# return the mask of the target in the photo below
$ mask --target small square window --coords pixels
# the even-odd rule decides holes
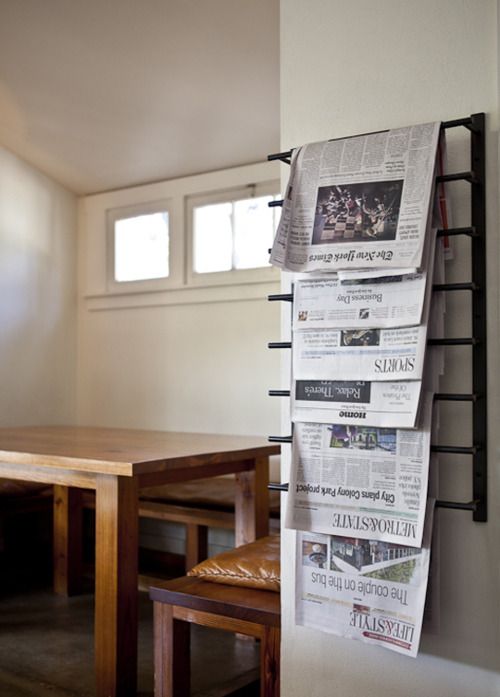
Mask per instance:
[[[249,197],[248,194],[221,202],[193,204],[192,209],[192,271],[196,274],[216,273],[263,269],[270,267],[268,250],[272,245],[277,226],[278,218],[277,208],[270,208],[268,204],[280,195],[265,195]]]
[[[169,274],[169,218],[167,210],[152,213],[123,218],[114,219],[114,269],[113,278],[117,283],[168,278]]]

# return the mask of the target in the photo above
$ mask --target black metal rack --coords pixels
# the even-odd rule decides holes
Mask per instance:
[[[486,260],[485,244],[486,226],[485,189],[485,113],[478,113],[464,118],[443,122],[440,128],[445,129],[464,127],[470,132],[470,171],[445,174],[437,177],[437,183],[464,181],[470,185],[470,206],[471,226],[438,230],[438,236],[464,236],[470,238],[470,270],[471,280],[463,283],[446,283],[432,286],[434,292],[470,291],[472,296],[472,337],[444,337],[427,340],[428,345],[459,346],[471,346],[472,393],[436,393],[433,398],[438,401],[470,402],[472,414],[472,446],[434,445],[430,447],[433,452],[471,456],[472,462],[472,500],[468,502],[437,500],[436,507],[472,511],[474,522],[486,522],[487,518],[487,377],[486,354]],[[279,160],[290,165],[292,154],[291,150],[269,155],[268,160]],[[293,302],[293,293],[268,295],[268,301]],[[270,349],[291,349],[292,341],[280,341],[267,344]],[[276,443],[292,443],[292,435],[282,436],[269,436],[269,441]],[[269,396],[290,397],[290,390],[269,390]],[[270,483],[269,488],[273,490],[288,491],[288,483]],[[281,206],[284,201],[273,201],[269,206]]]

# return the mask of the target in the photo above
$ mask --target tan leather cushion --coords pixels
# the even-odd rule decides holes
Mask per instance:
[[[188,575],[196,576],[204,580],[223,584],[247,587],[280,592],[280,535],[271,535],[215,556],[202,562],[189,571]]]
[[[0,497],[14,497],[29,496],[48,492],[51,488],[44,484],[33,482],[22,481],[0,478]]]
[[[222,510],[233,510],[235,498],[235,477],[213,477],[212,478],[200,479],[145,488],[140,490],[140,499],[163,502]],[[269,497],[270,509],[272,513],[279,513],[280,503],[280,493],[276,491],[269,491]]]

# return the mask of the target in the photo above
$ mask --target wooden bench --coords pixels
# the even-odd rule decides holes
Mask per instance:
[[[208,556],[208,528],[228,529],[235,531],[235,546],[245,543],[245,532],[241,526],[241,521],[235,512],[236,502],[234,477],[215,477],[144,489],[140,491],[139,510],[140,517],[182,524],[186,526],[185,571],[190,569]],[[276,522],[276,527],[279,527],[279,492],[270,492],[270,515]],[[83,494],[83,505],[88,508],[95,507],[95,494],[86,490]]]
[[[279,697],[280,671],[280,594],[271,591],[232,586],[205,581],[193,576],[186,576],[172,581],[163,582],[150,588],[150,596],[154,603],[155,663],[155,697],[188,697],[190,693],[190,627],[191,623],[247,635],[260,639],[260,697]]]
[[[150,595],[154,603],[155,631],[155,697],[188,697],[190,686],[189,643],[191,623],[225,630],[258,638],[261,642],[260,689],[261,697],[279,697],[280,647],[280,535],[269,535],[201,562],[184,577],[170,581],[151,584]]]
[[[52,487],[42,484],[0,478],[0,551],[3,550],[4,543],[3,534],[3,526],[6,518],[41,511],[50,511],[52,506]]]

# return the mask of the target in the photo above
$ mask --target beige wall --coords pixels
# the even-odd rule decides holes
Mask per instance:
[[[0,150],[0,426],[73,422],[76,415],[76,200],[75,196],[6,150]]]
[[[220,286],[189,289],[180,286],[175,289],[144,294],[110,295],[106,293],[106,213],[108,209],[150,201],[169,200],[173,241],[177,249],[185,243],[185,194],[235,186],[264,178],[271,180],[279,175],[275,166],[264,164],[229,170],[83,198],[80,207],[79,259],[80,269],[79,314],[78,423],[188,431],[267,435],[276,431],[279,423],[280,400],[267,397],[268,388],[279,385],[279,355],[267,349],[267,342],[279,337],[279,306],[266,301],[267,293],[279,291],[279,273],[272,274],[270,281],[233,287]],[[183,263],[174,252],[173,264]]]
[[[500,585],[498,429],[499,374],[497,361],[498,333],[498,160],[497,9],[495,0],[378,0],[352,0],[348,4],[339,0],[281,0],[281,69],[282,149],[307,142],[425,121],[457,118],[478,111],[487,112],[488,136],[488,192],[489,462],[490,515],[488,524],[473,523],[469,513],[438,510],[441,608],[439,631],[424,632],[419,656],[415,661],[372,647],[294,626],[294,534],[288,531],[283,534],[283,621],[282,694],[288,697],[324,697],[328,695],[384,697],[409,696],[467,697],[471,694],[492,697],[500,693],[500,657],[498,591]],[[469,500],[471,475],[468,462],[447,456],[440,461],[440,497]],[[443,443],[470,444],[469,420],[463,406],[449,405],[443,412]],[[444,388],[467,391],[470,387],[467,350],[450,349],[447,356],[447,375]],[[468,305],[457,296],[448,302],[448,334],[459,336],[467,333]],[[467,220],[464,186],[456,184],[452,194],[456,225]],[[450,134],[450,162],[455,171],[462,166],[465,136]],[[447,276],[457,280],[466,273],[466,242],[455,247],[456,259]],[[283,480],[288,478],[288,459],[284,459]],[[284,318],[283,333],[289,320]]]

